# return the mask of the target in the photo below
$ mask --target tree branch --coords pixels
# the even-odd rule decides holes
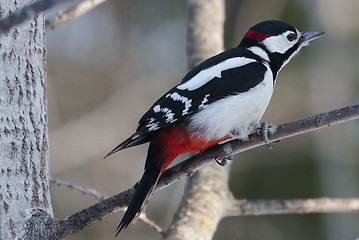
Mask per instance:
[[[170,184],[186,176],[189,176],[206,165],[213,163],[213,158],[221,158],[239,153],[265,144],[263,143],[262,137],[256,134],[251,134],[247,141],[243,142],[238,140],[233,140],[221,145],[216,145],[188,159],[165,171],[157,185],[157,189],[161,189]],[[359,104],[358,104],[315,115],[302,119],[288,123],[283,124],[278,126],[277,131],[272,135],[268,135],[270,142],[276,141],[284,139],[308,132],[355,119],[359,119]]]
[[[45,22],[46,26],[46,30],[52,29],[56,27],[58,25],[74,19],[86,13],[94,8],[100,4],[108,0],[84,0],[78,4],[66,10],[62,11],[60,11],[57,15],[52,17]]]
[[[14,13],[11,13],[6,17],[0,21],[0,35],[6,32],[15,26],[22,23],[28,19],[43,11],[47,10],[57,4],[69,0],[41,0],[22,8]],[[76,5],[66,10],[60,12],[55,16],[47,20],[46,21],[46,30],[52,29],[58,25],[74,19],[86,13],[107,0],[84,0]]]
[[[50,183],[72,190],[75,190],[83,194],[91,197],[99,201],[102,201],[107,198],[107,197],[99,193],[94,189],[93,188],[89,188],[73,184],[69,182],[58,179],[56,179],[52,177],[50,177]]]
[[[59,3],[68,0],[40,0],[22,8],[19,10],[13,13],[11,13],[6,17],[4,19],[0,20],[0,35],[6,32],[12,28],[13,27],[33,17],[40,12],[44,11],[50,8]]]
[[[238,216],[261,215],[288,214],[322,213],[325,212],[344,212],[359,211],[359,198],[338,199],[340,198],[319,198],[317,199],[307,199],[285,200],[234,200],[229,208],[226,216]]]
[[[139,218],[142,221],[151,227],[156,231],[161,234],[163,234],[163,229],[153,221],[152,220],[148,218],[146,213],[142,213]]]
[[[222,145],[217,145],[206,150],[180,163],[165,171],[158,183],[157,187],[155,191],[156,192],[173,183],[187,176],[191,175],[199,169],[209,164],[214,163],[213,158],[218,157],[223,157],[228,156],[254,148],[264,144],[260,136],[256,134],[251,134],[247,142],[242,142],[238,140],[231,141]],[[87,226],[98,221],[107,216],[119,210],[125,209],[128,205],[134,193],[134,189],[132,188],[125,191],[96,204],[62,220],[56,220],[56,226],[54,238],[59,239],[67,236],[82,229]],[[359,118],[359,104],[319,114],[306,118],[278,126],[277,132],[273,135],[269,136],[270,141],[276,141],[318,129]],[[354,204],[350,204],[345,211],[356,211],[358,207]],[[309,212],[319,212],[313,206]],[[253,201],[246,201],[247,204],[251,204]],[[333,211],[331,207],[327,212]],[[303,213],[302,210],[296,213]],[[323,208],[321,211],[325,211]],[[317,204],[316,206],[321,207]]]

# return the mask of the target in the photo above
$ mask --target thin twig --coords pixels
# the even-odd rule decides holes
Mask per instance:
[[[57,15],[52,17],[45,22],[47,30],[55,28],[58,25],[74,19],[86,13],[94,8],[100,4],[108,0],[84,0],[78,4],[66,10],[60,11]]]
[[[73,184],[69,182],[51,177],[50,178],[50,183],[54,184],[58,186],[64,187],[71,190],[75,190],[83,194],[91,197],[99,201],[102,201],[107,198],[107,197],[99,193],[94,189],[93,188],[89,188]]]
[[[163,229],[153,221],[147,217],[146,213],[142,213],[139,218],[142,221],[157,231],[158,233],[163,234]]]
[[[99,193],[94,189],[93,188],[89,188],[73,184],[69,182],[51,177],[50,178],[50,183],[54,184],[58,186],[66,188],[70,190],[75,190],[85,195],[93,198],[99,201],[102,201],[108,197]],[[148,225],[157,231],[157,232],[162,233],[162,228],[153,221],[147,217],[146,213],[142,213],[139,218],[140,220]],[[125,209],[120,209],[124,211],[128,208],[123,208]]]

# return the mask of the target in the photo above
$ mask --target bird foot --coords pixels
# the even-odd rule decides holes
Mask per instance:
[[[274,147],[270,145],[268,137],[268,133],[273,134],[276,132],[277,128],[277,126],[271,123],[267,122],[261,122],[263,123],[259,123],[253,126],[253,128],[256,132],[257,134],[262,136],[264,142],[268,148],[273,149]]]
[[[231,161],[233,160],[233,156],[227,156],[229,157],[219,158],[215,158],[215,160],[217,163],[218,164],[221,166],[223,166],[227,165],[227,161]]]

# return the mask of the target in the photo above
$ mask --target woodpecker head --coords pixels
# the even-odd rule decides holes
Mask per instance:
[[[259,23],[251,28],[245,34],[243,39],[239,45],[239,47],[245,47],[254,52],[270,63],[271,67],[275,69],[278,72],[288,63],[290,59],[298,53],[303,46],[307,46],[309,42],[319,37],[325,33],[321,31],[316,31],[300,32],[294,27],[284,22],[273,20],[272,20]]]

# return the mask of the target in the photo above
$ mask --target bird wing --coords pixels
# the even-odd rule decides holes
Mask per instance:
[[[189,117],[212,103],[229,95],[245,92],[256,86],[262,82],[267,68],[262,62],[258,60],[257,56],[248,51],[245,58],[242,52],[246,49],[234,48],[217,55],[207,60],[200,64],[187,74],[179,84],[170,90],[155,102],[152,106],[141,118],[136,132],[113,150],[107,156],[122,149],[148,142],[151,138],[152,133],[174,123],[178,123],[185,122]]]

